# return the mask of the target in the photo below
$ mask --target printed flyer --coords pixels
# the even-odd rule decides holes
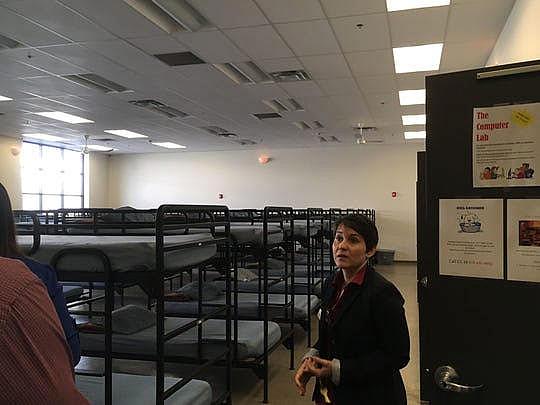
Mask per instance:
[[[534,186],[540,186],[538,168],[540,161],[540,103],[523,104],[483,108],[474,108],[473,113],[472,148],[473,152],[473,187],[501,187]]]
[[[503,201],[499,199],[440,199],[439,204],[439,275],[503,279]]]
[[[540,199],[518,199],[507,201],[507,246],[508,252],[507,259],[508,279],[512,280],[534,282],[540,282]]]

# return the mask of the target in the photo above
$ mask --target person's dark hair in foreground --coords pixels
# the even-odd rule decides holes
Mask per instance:
[[[404,405],[407,401],[404,385],[399,370],[406,366],[409,360],[409,335],[403,306],[404,300],[395,286],[375,271],[368,261],[375,253],[379,238],[377,229],[371,220],[362,215],[348,215],[338,220],[333,245],[333,255],[338,271],[327,279],[323,288],[318,342],[305,356],[294,377],[294,381],[301,395],[305,394],[307,383],[312,376],[317,378],[312,400],[317,404],[348,405]]]
[[[75,322],[69,315],[61,284],[57,281],[56,271],[50,266],[37,262],[22,255],[17,246],[14,221],[12,208],[8,193],[4,186],[0,182],[0,256],[12,258],[20,260],[42,281],[46,288],[49,296],[54,305],[65,334],[65,338],[70,346],[73,366],[77,365],[80,359],[80,347],[79,336],[75,326]]]

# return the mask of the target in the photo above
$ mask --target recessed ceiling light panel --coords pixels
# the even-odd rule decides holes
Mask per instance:
[[[14,99],[0,95],[0,101],[11,101]]]
[[[58,141],[62,141],[66,139],[61,137],[40,133],[29,133],[27,134],[23,134],[22,136],[26,138],[36,139],[54,142]]]
[[[386,0],[388,12],[403,10],[422,8],[434,7],[441,6],[445,6],[450,4],[450,0]]]
[[[394,61],[396,73],[404,73],[426,71],[433,71],[439,69],[443,47],[443,43],[432,44],[406,47],[393,48]]]
[[[404,134],[405,139],[409,140],[416,139],[425,139],[426,137],[426,131],[405,131]]]
[[[65,122],[72,124],[89,123],[95,122],[84,118],[62,112],[54,111],[51,112],[45,112],[35,113],[38,115],[57,120]]]
[[[130,139],[143,138],[147,138],[147,136],[142,134],[127,130],[123,129],[119,130],[104,130],[104,132],[126,138]]]
[[[419,89],[417,90],[405,90],[399,91],[399,95],[400,105],[418,105],[425,104],[426,94],[425,89]]]
[[[402,119],[403,125],[425,125],[426,121],[426,116],[425,114],[421,114],[419,115],[406,115],[402,116]]]
[[[170,142],[152,142],[152,145],[170,149],[183,149],[187,147],[185,146]]]

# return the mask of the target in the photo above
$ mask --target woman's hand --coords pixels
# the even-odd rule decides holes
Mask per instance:
[[[328,360],[323,359],[314,356],[308,359],[305,363],[308,373],[315,376],[319,378],[324,377],[331,377],[332,373],[332,362]]]
[[[303,361],[296,372],[293,379],[301,396],[305,395],[306,389],[306,385],[309,380],[312,377],[307,368],[307,365],[310,359],[311,358],[307,358],[303,360]]]

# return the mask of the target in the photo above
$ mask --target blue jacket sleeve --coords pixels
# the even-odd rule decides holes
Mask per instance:
[[[51,266],[42,264],[26,258],[20,258],[39,279],[44,283],[49,295],[58,315],[61,324],[64,331],[67,342],[71,350],[73,366],[75,366],[80,362],[81,353],[79,337],[75,322],[68,312],[66,301],[63,294],[62,285],[58,282],[56,272]]]
[[[61,284],[57,280],[55,269],[50,268],[52,274],[51,279],[51,285],[54,289],[49,290],[50,296],[60,320],[66,337],[67,342],[71,349],[73,366],[75,366],[79,363],[81,355],[79,336],[74,319],[70,315],[68,311],[66,302]]]

